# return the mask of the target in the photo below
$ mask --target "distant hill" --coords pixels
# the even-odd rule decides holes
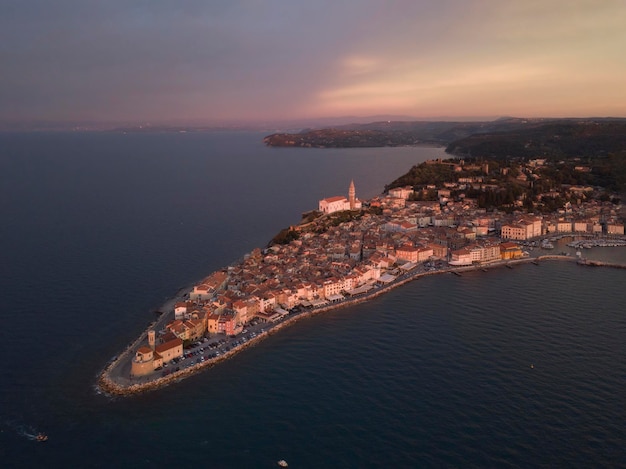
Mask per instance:
[[[529,122],[521,128],[478,133],[451,142],[446,148],[446,152],[459,156],[473,156],[503,158],[509,157],[520,158],[529,158],[598,157],[626,150],[626,119],[574,119],[544,122]]]
[[[264,142],[270,146],[315,147],[321,148],[328,147],[373,147],[413,145],[427,143],[445,145],[478,132],[487,132],[502,129],[516,129],[523,123],[513,120],[504,122],[494,121],[490,122],[402,121],[381,121],[364,124],[352,124],[320,129],[306,129],[298,133],[278,133],[266,136]]]
[[[568,156],[589,157],[606,155],[626,149],[626,119],[618,118],[527,119],[508,117],[486,122],[473,122],[383,121],[364,124],[352,124],[323,129],[306,129],[298,133],[275,133],[264,138],[264,142],[270,146],[311,147],[321,148],[402,146],[422,144],[435,144],[447,146],[446,151],[456,156],[479,156],[501,158],[511,157],[534,158],[540,157],[557,158]]]

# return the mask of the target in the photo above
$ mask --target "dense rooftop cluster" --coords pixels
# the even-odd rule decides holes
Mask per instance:
[[[447,167],[452,178],[434,185],[393,187],[385,194],[365,202],[362,210],[319,215],[313,222],[290,228],[295,234],[286,244],[275,244],[264,250],[258,249],[244,256],[243,260],[206,279],[194,288],[185,312],[180,318],[207,317],[209,332],[224,332],[236,334],[246,323],[256,317],[271,321],[292,308],[314,306],[364,292],[424,263],[446,262],[452,265],[465,265],[496,261],[523,255],[521,248],[512,249],[511,240],[531,240],[550,233],[576,233],[594,235],[616,235],[624,233],[624,227],[618,215],[619,205],[596,199],[597,191],[594,187],[564,185],[538,194],[537,203],[546,198],[558,197],[565,201],[563,207],[550,214],[527,213],[523,192],[509,203],[512,210],[488,210],[479,206],[477,197],[467,197],[470,190],[474,193],[505,190],[499,183],[493,181],[487,163],[466,165],[457,162],[431,161],[425,165]],[[533,161],[525,165],[497,168],[497,174],[515,178],[517,186],[529,186],[542,178],[537,168],[544,166],[544,161]],[[338,215],[343,222],[336,223]]]
[[[529,255],[522,249],[526,242],[557,234],[574,234],[590,236],[624,235],[624,226],[619,215],[620,206],[602,196],[603,189],[587,185],[559,184],[545,176],[549,167],[543,159],[508,165],[447,160],[427,162],[411,170],[405,178],[413,178],[413,185],[391,185],[385,194],[364,202],[356,200],[354,184],[350,184],[348,198],[338,197],[320,201],[320,211],[307,213],[301,224],[284,231],[277,242],[262,250],[257,248],[229,267],[213,273],[194,286],[187,300],[174,305],[174,318],[156,338],[153,334],[150,346],[139,349],[133,361],[132,376],[144,376],[183,356],[183,344],[191,344],[206,335],[224,334],[233,337],[239,335],[250,322],[275,322],[302,308],[314,308],[366,294],[372,290],[402,280],[413,273],[439,267],[480,265]],[[542,214],[539,208],[554,200],[559,200],[557,209]],[[484,200],[499,201],[498,208],[486,209]],[[591,169],[580,164],[573,170],[585,175]],[[425,175],[436,182],[424,182]]]

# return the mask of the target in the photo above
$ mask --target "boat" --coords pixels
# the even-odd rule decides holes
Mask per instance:
[[[280,460],[276,463],[281,467],[288,467],[288,463],[284,460]]]
[[[48,440],[48,436],[46,434],[42,433],[38,433],[35,438],[37,442],[44,442]]]

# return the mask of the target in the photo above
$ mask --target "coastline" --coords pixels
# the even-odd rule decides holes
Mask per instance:
[[[498,261],[486,264],[445,268],[433,271],[409,273],[403,278],[361,296],[307,310],[273,324],[266,330],[242,344],[236,346],[221,355],[171,373],[166,376],[161,376],[143,383],[133,382],[131,378],[126,378],[121,376],[123,366],[133,359],[127,356],[146,339],[148,330],[165,322],[177,302],[182,301],[191,290],[190,286],[179,290],[175,296],[167,300],[158,310],[163,312],[158,319],[154,321],[122,352],[111,360],[103,370],[99,373],[96,386],[98,390],[108,395],[125,397],[135,395],[162,388],[212,367],[228,359],[285,328],[290,326],[303,319],[332,310],[355,305],[365,302],[422,277],[449,273],[459,275],[464,272],[506,267],[511,268],[515,265],[548,261],[564,261],[575,262],[581,265],[599,265],[580,262],[576,257],[561,255],[545,255],[536,257],[528,257],[512,260]],[[126,381],[126,385],[117,381]]]

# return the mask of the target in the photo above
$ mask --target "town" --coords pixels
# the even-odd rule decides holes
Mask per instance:
[[[437,183],[391,187],[383,194],[366,201],[357,199],[354,181],[350,183],[347,196],[334,196],[319,201],[318,210],[304,213],[302,223],[282,231],[266,249],[256,249],[245,255],[241,261],[213,273],[194,286],[170,311],[164,311],[164,320],[147,332],[132,356],[129,383],[156,380],[188,367],[210,361],[266,332],[290,317],[312,310],[342,305],[403,281],[430,272],[458,267],[477,267],[530,257],[529,250],[551,249],[550,237],[566,235],[606,244],[608,240],[623,244],[624,226],[617,201],[605,196],[601,187],[564,184],[536,194],[532,202],[525,191],[515,191],[516,197],[506,197],[500,209],[486,209],[476,195],[510,188],[512,178],[518,187],[532,187],[541,181],[539,168],[550,165],[543,159],[496,168],[498,177],[493,177],[494,170],[488,162],[467,162],[462,159],[424,162],[420,167],[449,176]],[[528,211],[547,199],[560,201],[560,206],[552,212]],[[588,172],[589,168],[579,165],[575,171]],[[497,183],[503,176],[507,186]]]

